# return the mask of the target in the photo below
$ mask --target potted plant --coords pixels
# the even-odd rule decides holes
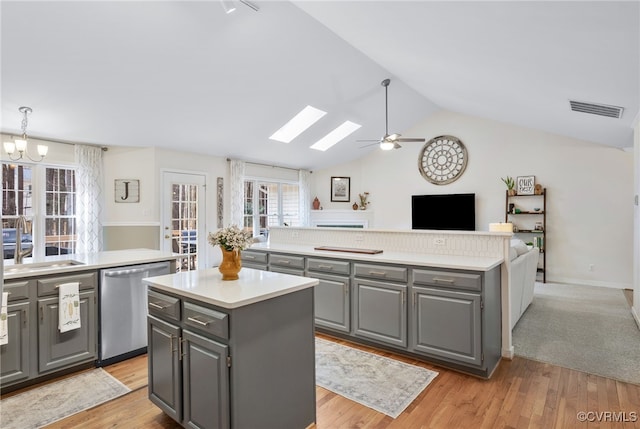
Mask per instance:
[[[515,183],[514,179],[510,176],[506,176],[505,178],[501,178],[501,179],[505,184],[507,187],[509,196],[513,196],[516,195],[515,187]]]
[[[250,232],[242,230],[237,225],[233,225],[226,228],[221,229],[214,233],[208,233],[208,241],[212,246],[219,245],[222,252],[222,261],[218,268],[222,275],[222,280],[234,280],[238,279],[238,273],[241,268],[240,251],[249,247],[253,242],[253,238]]]

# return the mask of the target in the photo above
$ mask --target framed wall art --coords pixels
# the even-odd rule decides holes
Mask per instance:
[[[518,176],[516,180],[516,189],[517,195],[533,195],[535,188],[535,176]]]
[[[136,179],[114,179],[115,187],[115,203],[138,203],[140,200],[140,181]]]
[[[331,202],[350,202],[350,177],[331,177]]]

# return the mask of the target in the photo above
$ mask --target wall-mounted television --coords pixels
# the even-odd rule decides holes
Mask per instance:
[[[475,231],[475,193],[468,193],[465,194],[412,195],[412,229],[447,230]]]

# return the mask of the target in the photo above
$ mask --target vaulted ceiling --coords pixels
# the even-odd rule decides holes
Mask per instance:
[[[640,104],[640,3],[636,1],[501,2],[413,1],[253,1],[259,12],[236,1],[237,11],[227,15],[220,0],[182,1],[4,1],[0,4],[2,133],[19,133],[21,117],[19,106],[32,107],[27,133],[34,137],[102,145],[155,146],[284,166],[318,169],[360,158],[377,147],[362,148],[356,140],[381,138],[385,129],[383,79],[389,78],[389,131],[402,133],[441,108],[621,148],[632,146],[632,125]],[[289,144],[268,140],[272,133],[308,104],[328,114]],[[363,127],[324,153],[308,147],[347,119]],[[611,118],[570,111],[569,99],[624,107],[622,118]]]

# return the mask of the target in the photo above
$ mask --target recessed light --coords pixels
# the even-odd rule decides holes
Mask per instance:
[[[289,143],[295,138],[325,115],[327,113],[311,106],[306,106],[306,107],[272,135],[268,139],[279,141],[285,143]]]
[[[355,123],[350,121],[345,121],[345,122],[332,131],[324,137],[309,147],[316,150],[325,151],[361,127],[361,125]]]

